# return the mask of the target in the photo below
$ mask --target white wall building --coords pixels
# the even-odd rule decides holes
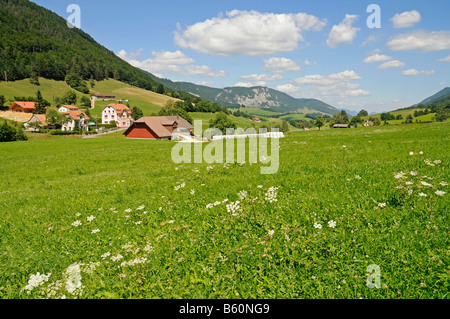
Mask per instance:
[[[127,128],[131,126],[132,122],[132,116],[131,118],[132,113],[130,109],[126,106],[122,104],[110,104],[103,109],[102,114],[102,124],[111,124],[114,120],[117,124],[117,128]]]

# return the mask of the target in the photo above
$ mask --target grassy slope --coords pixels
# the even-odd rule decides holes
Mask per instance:
[[[116,80],[111,79],[97,82],[94,88],[90,90],[94,93],[111,94],[116,95],[116,99],[128,99],[131,106],[136,106],[142,109],[145,115],[150,115],[155,112],[158,112],[161,107],[163,107],[168,100],[178,100],[168,96],[159,94],[132,86]],[[35,97],[37,90],[40,90],[44,98],[55,106],[53,101],[54,97],[62,97],[67,91],[72,90],[64,81],[57,81],[40,78],[40,86],[33,85],[27,80],[23,80],[12,82],[0,82],[0,94],[5,96],[8,102],[14,100],[14,96],[30,96]],[[96,108],[92,110],[90,114],[99,116],[104,106],[113,102],[111,101],[100,101],[96,103]],[[85,94],[75,91],[79,98]],[[77,105],[80,106],[78,100]],[[89,95],[84,95],[88,97]]]
[[[395,116],[402,115],[403,119],[404,120],[393,120],[387,122],[390,124],[401,124],[405,121],[407,116],[410,115],[414,116],[414,112],[417,110],[422,110],[420,109],[414,109],[410,110],[403,110],[388,112],[391,114]],[[435,114],[433,113],[431,114],[423,115],[413,119],[414,123],[418,118],[418,121],[427,122],[431,122],[432,118]],[[362,117],[363,120],[367,120],[371,117],[380,119],[381,117],[381,113],[379,114],[371,115],[366,117]]]
[[[42,298],[39,290],[63,278],[62,272],[73,263],[98,263],[94,271],[82,271],[83,298],[355,298],[445,298],[449,288],[448,277],[448,198],[434,195],[435,190],[449,191],[448,187],[438,186],[441,181],[449,182],[449,153],[442,151],[450,148],[449,123],[346,130],[297,132],[280,141],[280,169],[276,175],[260,175],[259,164],[231,165],[227,167],[215,164],[213,170],[207,170],[208,163],[174,165],[169,157],[174,143],[165,141],[126,140],[120,135],[106,135],[98,139],[66,139],[5,143],[0,143],[0,180],[4,181],[0,194],[0,248],[1,252],[0,298]],[[206,204],[227,199],[235,202],[241,189],[259,198],[253,205],[242,200],[240,216],[230,216],[224,204],[206,210]],[[371,263],[381,266],[381,283],[385,289],[366,289],[366,269]],[[30,274],[53,273],[48,281],[28,295],[19,291],[27,284]],[[403,198],[395,187],[407,180],[414,180],[413,196]],[[266,191],[273,186],[278,188],[277,203],[264,201]],[[118,268],[120,262],[146,257],[146,264]],[[409,176],[404,180],[396,180],[393,173],[419,171],[418,177]],[[442,162],[434,167],[424,164],[425,157]],[[421,176],[433,177],[425,180],[434,188],[420,186]],[[329,219],[338,222],[335,230],[327,227]],[[112,262],[111,256],[123,255],[119,262]],[[322,230],[313,228],[315,221],[324,225]],[[80,227],[71,226],[76,219],[82,222]],[[182,182],[186,183],[184,188],[173,190]],[[425,192],[429,197],[418,197],[418,192]],[[384,209],[379,208],[377,203],[388,203]],[[90,215],[96,216],[92,222],[86,221]],[[100,256],[108,252],[112,254],[105,259]],[[153,251],[144,250],[150,243]]]

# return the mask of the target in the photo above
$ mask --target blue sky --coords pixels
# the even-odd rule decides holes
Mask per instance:
[[[450,63],[450,24],[448,20],[450,0],[420,1],[363,1],[349,0],[343,1],[229,0],[225,1],[205,0],[146,1],[132,0],[96,1],[37,0],[33,2],[48,8],[66,19],[72,14],[67,12],[68,5],[74,3],[81,8],[81,28],[97,41],[133,65],[175,81],[186,81],[220,88],[234,86],[267,86],[287,93],[295,97],[317,98],[336,107],[354,110],[366,109],[371,112],[385,111],[412,105],[450,85],[449,71]],[[369,28],[366,21],[373,12],[366,12],[369,4],[378,4],[381,15],[381,28]]]

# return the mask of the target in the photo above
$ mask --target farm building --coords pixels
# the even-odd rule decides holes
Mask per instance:
[[[92,95],[91,98],[92,101],[98,101],[96,100],[102,101],[115,100],[116,98],[116,96],[115,95],[111,95],[95,93],[95,94]]]
[[[64,113],[71,111],[78,111],[79,109],[78,107],[71,105],[61,105],[58,110],[59,112]]]
[[[350,125],[348,124],[336,124],[332,127],[335,128],[350,128]]]
[[[261,122],[260,118],[256,117],[253,117],[252,120],[253,121],[260,123]]]
[[[63,124],[61,130],[64,131],[72,131],[76,128],[78,128],[87,129],[89,124],[88,122],[90,119],[86,114],[80,111],[70,111],[65,113],[66,116],[70,118],[68,122]]]
[[[133,123],[134,124],[123,134],[128,138],[161,139],[170,140],[173,132],[184,132],[191,133],[193,126],[187,121],[181,117],[177,116],[156,116],[152,117],[143,117]]]
[[[120,104],[110,104],[103,109],[102,114],[102,124],[111,124],[114,120],[117,124],[117,128],[129,128],[132,123],[132,116],[131,118],[132,113],[130,109],[126,105]]]
[[[375,124],[371,121],[367,121],[362,125],[365,127],[373,127],[374,125]]]
[[[31,131],[39,131],[39,129],[31,128],[29,128],[29,124],[36,122],[39,122],[43,129],[52,128],[54,128],[54,126],[50,125],[46,122],[46,115],[44,114],[34,114],[30,120],[23,124],[26,130]]]
[[[35,109],[35,102],[29,102],[19,101],[15,101],[10,107],[13,112],[28,113],[33,113],[33,112]]]

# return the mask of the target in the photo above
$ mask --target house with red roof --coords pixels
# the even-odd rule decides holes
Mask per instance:
[[[126,105],[120,104],[110,104],[104,108],[102,112],[102,124],[110,124],[115,121],[118,128],[129,128],[132,123],[132,113],[130,109]]]
[[[23,124],[26,130],[36,132],[40,131],[39,130],[38,128],[31,128],[30,125],[31,123],[38,122],[43,129],[55,128],[54,127],[54,125],[49,125],[46,121],[46,115],[44,114],[34,114],[31,119]]]
[[[26,113],[33,113],[34,109],[35,111],[36,105],[35,107],[36,102],[20,101],[15,101],[10,107],[13,112]]]
[[[177,132],[181,134],[187,134],[191,135],[193,127],[188,121],[179,116],[153,116],[151,117],[143,117],[133,123],[124,133],[127,138],[156,139],[170,140],[173,133]]]
[[[78,110],[76,111],[69,111],[65,113],[64,114],[68,117],[68,121],[62,125],[61,130],[64,131],[72,131],[78,128],[80,128],[86,130],[88,129],[89,123],[90,118],[84,113]]]
[[[58,112],[63,113],[65,113],[71,111],[77,111],[80,109],[76,106],[70,105],[61,105],[58,110]]]

